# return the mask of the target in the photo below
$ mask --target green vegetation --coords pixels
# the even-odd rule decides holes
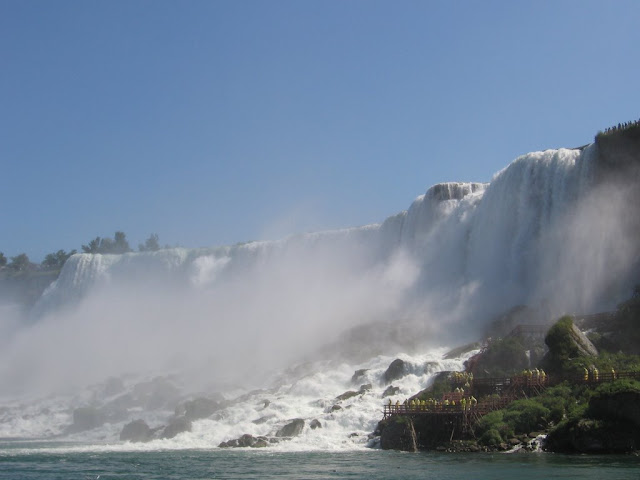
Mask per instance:
[[[524,369],[529,367],[529,360],[525,352],[525,348],[520,338],[512,337],[495,340],[489,345],[478,359],[473,368],[475,377],[507,377],[519,373]]]
[[[61,250],[47,254],[42,262],[38,264],[31,262],[27,254],[23,253],[7,259],[4,253],[0,252],[0,300],[6,299],[26,307],[34,304],[48,285],[56,279],[63,266],[70,257],[78,252],[74,249],[68,252]],[[112,238],[106,238],[96,237],[86,245],[82,245],[82,251],[86,253],[121,254],[132,251],[127,240],[124,232],[117,231]],[[159,238],[157,234],[151,234],[144,244],[139,245],[139,251],[155,251],[160,249]]]
[[[615,379],[616,372],[627,372],[640,371],[640,356],[622,351],[610,352],[604,351],[594,356],[582,345],[571,317],[565,316],[558,320],[549,330],[544,341],[550,350],[541,365],[556,377],[571,379],[544,390],[540,395],[512,402],[504,409],[491,412],[481,418],[475,426],[475,435],[480,445],[490,448],[505,444],[511,437],[538,431],[549,432],[548,448],[555,451],[578,452],[621,452],[640,449],[640,397],[640,382],[632,379]],[[514,370],[513,363],[518,361],[517,341],[507,339],[492,344],[475,364],[494,372]],[[640,289],[636,287],[633,297],[621,305],[610,320],[616,325],[626,325],[628,336],[640,329],[638,313],[640,305]],[[591,383],[574,381],[583,376],[585,368],[591,372],[596,369],[609,380],[595,386]],[[500,361],[509,363],[500,367]]]
[[[117,254],[127,253],[132,251],[129,245],[124,232],[118,231],[114,234],[114,239],[97,237],[89,242],[87,245],[82,245],[82,249],[84,253]]]
[[[42,263],[42,266],[49,269],[61,269],[64,264],[70,256],[74,255],[78,251],[73,250],[68,253],[63,250],[59,250],[55,253],[51,253],[47,255]]]
[[[139,244],[138,248],[140,252],[151,251],[156,251],[160,249],[159,239],[159,235],[155,234],[151,234],[149,238],[147,238],[144,244]]]
[[[569,452],[626,452],[640,449],[640,411],[637,407],[640,397],[640,381],[623,379],[603,384],[593,390],[578,389],[575,394],[581,403],[572,413],[568,415],[549,433],[547,442],[548,448],[554,451]]]
[[[490,413],[482,417],[476,425],[476,435],[479,439],[479,443],[486,446],[496,445],[503,442],[514,434],[514,427],[505,421],[504,416],[505,412],[502,410],[491,412]]]
[[[497,446],[503,443],[503,439],[501,435],[498,430],[494,429],[489,429],[480,436],[478,443],[485,446],[492,447]]]
[[[420,392],[412,398],[416,398],[420,400],[437,399],[441,398],[443,394],[451,391],[451,387],[450,372],[442,372],[437,374],[431,386]]]
[[[595,136],[596,143],[600,143],[606,140],[613,138],[623,137],[636,139],[640,138],[640,119],[635,121],[620,123],[616,126],[611,127],[597,133],[596,138]]]

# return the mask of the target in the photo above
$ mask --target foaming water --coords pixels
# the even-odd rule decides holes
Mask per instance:
[[[319,450],[330,451],[359,450],[377,445],[372,434],[381,418],[384,402],[401,401],[430,384],[435,374],[441,371],[460,370],[465,357],[446,360],[442,359],[443,349],[426,354],[411,356],[404,354],[399,356],[405,363],[403,376],[391,382],[398,389],[393,396],[383,395],[390,383],[384,381],[384,373],[395,357],[378,356],[366,362],[354,365],[328,361],[305,364],[278,377],[269,388],[247,392],[237,392],[233,398],[229,398],[226,405],[207,417],[194,421],[190,432],[184,432],[171,439],[154,440],[147,443],[120,442],[119,435],[124,425],[132,420],[142,418],[152,427],[167,423],[174,414],[169,408],[145,409],[130,406],[121,419],[114,423],[107,423],[79,433],[65,431],[72,422],[71,408],[91,404],[94,408],[108,411],[128,398],[140,383],[132,383],[118,395],[100,398],[101,385],[74,397],[57,397],[28,404],[20,403],[6,407],[0,418],[0,436],[41,437],[59,436],[61,444],[45,447],[45,452],[68,452],[143,451],[217,448],[219,444],[245,435],[273,437],[279,429],[294,419],[303,419],[304,427],[298,436],[268,445],[268,450],[301,452]],[[27,446],[24,451],[31,450],[34,446]]]

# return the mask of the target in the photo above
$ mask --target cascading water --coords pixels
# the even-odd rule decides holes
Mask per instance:
[[[67,261],[58,279],[45,292],[33,311],[34,320],[27,328],[15,330],[1,355],[0,380],[17,393],[56,390],[59,396],[28,404],[7,400],[0,412],[0,436],[62,435],[86,442],[116,442],[124,424],[138,417],[153,427],[168,422],[178,402],[223,391],[226,403],[211,414],[194,420],[191,431],[173,438],[116,448],[163,448],[210,447],[245,434],[269,436],[289,420],[302,417],[306,424],[299,437],[271,448],[357,448],[369,443],[367,436],[379,418],[386,387],[381,375],[394,357],[402,356],[411,368],[393,385],[399,388],[391,400],[403,399],[425,387],[438,371],[461,368],[465,357],[443,361],[444,346],[472,339],[491,316],[520,304],[543,305],[550,318],[562,312],[586,312],[609,307],[627,295],[638,276],[639,258],[634,208],[625,188],[601,180],[597,145],[578,150],[552,150],[524,155],[496,174],[490,183],[450,183],[433,186],[405,211],[378,225],[290,237],[283,240],[204,249],[175,249],[119,255],[75,255]],[[152,407],[134,393],[145,376],[174,373],[182,392]],[[100,426],[73,431],[72,408],[90,405],[102,414]],[[81,390],[89,382],[126,374],[119,392],[106,394],[101,386]],[[305,359],[305,376],[288,372],[269,382],[270,375]],[[355,384],[352,377],[356,369],[367,372]],[[338,397],[353,388],[358,393],[340,401]],[[264,389],[250,393],[245,388],[260,385]],[[331,352],[331,362],[321,358],[321,352]],[[317,420],[322,428],[311,429],[311,420]]]

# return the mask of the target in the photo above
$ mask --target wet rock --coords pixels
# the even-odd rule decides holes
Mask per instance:
[[[167,378],[158,377],[150,381],[137,384],[132,391],[137,404],[141,405],[147,410],[151,410],[169,407],[175,405],[180,397],[179,389],[173,385]]]
[[[161,438],[169,439],[174,437],[181,433],[186,432],[190,432],[192,428],[192,422],[185,417],[179,417],[173,419],[164,429],[162,433]]]
[[[389,449],[413,452],[417,451],[416,433],[413,423],[410,418],[406,417],[390,418],[385,423],[381,430],[380,445],[382,449]]]
[[[120,441],[141,442],[149,442],[153,437],[154,432],[143,420],[139,419],[126,424],[120,434]]]
[[[225,442],[221,442],[218,446],[220,448],[236,448],[239,446],[238,443],[238,439],[233,439]]]
[[[399,359],[395,359],[389,366],[385,372],[383,376],[385,383],[389,383],[395,380],[402,378],[406,373],[406,364],[403,360]]]
[[[256,443],[257,439],[251,435],[249,434],[243,434],[237,441],[238,448],[239,447],[250,447],[254,445]]]
[[[305,423],[303,419],[297,418],[292,421],[288,424],[278,430],[275,436],[278,437],[291,437],[298,436],[302,431],[304,427]]]
[[[365,385],[361,385],[358,392],[359,394],[363,394],[367,392],[368,391],[372,390],[372,384],[363,384]]]
[[[124,390],[124,383],[122,379],[115,377],[111,377],[107,379],[104,385],[104,393],[105,397],[110,397],[122,393]]]
[[[176,416],[183,416],[192,421],[208,417],[224,406],[219,402],[209,398],[199,397],[185,402],[177,407],[176,407],[175,412]]]
[[[262,417],[252,421],[254,422],[251,423],[257,424],[261,424],[265,423],[271,419],[272,419],[276,416],[274,415],[267,415]]]
[[[382,395],[382,398],[388,397],[390,396],[394,396],[398,394],[401,388],[390,385],[385,390]]]
[[[263,438],[259,438],[250,446],[253,448],[263,448],[268,446],[269,444],[269,442]]]
[[[363,378],[369,370],[367,369],[358,369],[360,370],[356,370],[351,379],[352,384],[356,384],[363,379]]]
[[[321,423],[318,419],[315,419],[310,422],[310,428],[314,430],[318,428],[322,428],[322,424]]]
[[[74,433],[93,429],[99,427],[104,424],[105,420],[103,413],[99,409],[92,407],[82,407],[74,410],[73,413],[73,423],[68,430],[70,433]]]
[[[353,397],[359,395],[359,392],[353,391],[348,391],[336,397],[335,401],[343,401]]]

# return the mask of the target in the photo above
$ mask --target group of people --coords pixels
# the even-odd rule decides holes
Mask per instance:
[[[592,380],[597,382],[600,381],[600,373],[596,366],[591,366],[590,370],[584,367],[584,376],[583,378],[585,382]],[[614,368],[611,368],[611,379],[614,380],[618,378],[617,374]]]
[[[395,406],[392,402],[389,398],[389,410],[396,413],[403,412],[415,412],[426,411],[431,412],[449,410],[460,410],[465,411],[470,410],[476,406],[478,402],[476,398],[472,395],[467,397],[463,397],[456,402],[455,400],[449,400],[447,397],[440,401],[432,398],[424,399],[417,399],[405,400],[402,404],[398,399],[395,404]]]
[[[454,384],[463,384],[468,387],[473,381],[473,373],[469,372],[460,372],[456,371],[451,373],[449,377]]]
[[[548,378],[546,372],[541,369],[536,368],[534,369],[527,369],[523,370],[519,377],[519,378],[524,379],[525,383],[535,383],[542,384],[546,383]]]

